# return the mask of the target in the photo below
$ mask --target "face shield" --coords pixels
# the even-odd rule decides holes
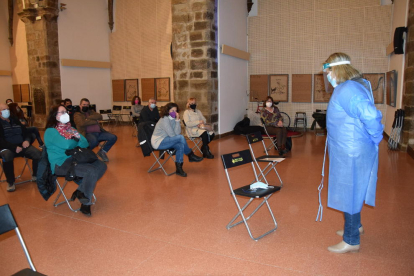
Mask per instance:
[[[323,75],[325,87],[325,91],[328,93],[332,93],[335,87],[337,86],[336,81],[335,79],[331,77],[331,67],[339,65],[350,64],[350,61],[338,61],[340,62],[327,63],[323,64]]]

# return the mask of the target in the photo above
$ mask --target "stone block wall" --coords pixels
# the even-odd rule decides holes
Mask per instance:
[[[406,57],[404,76],[404,92],[402,102],[402,107],[405,111],[405,116],[403,128],[402,133],[401,148],[404,149],[409,148],[414,149],[414,0],[409,0],[409,12],[407,26],[408,30],[408,34],[406,40]]]
[[[217,6],[215,0],[172,0],[173,61],[174,83],[174,99],[181,109],[184,110],[189,97],[193,97],[197,98],[197,106],[206,118],[208,122],[213,124],[217,131],[218,113],[218,105],[217,52],[217,21],[216,12]]]

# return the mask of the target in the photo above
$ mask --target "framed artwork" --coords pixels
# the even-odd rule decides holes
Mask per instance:
[[[113,100],[115,102],[123,102],[125,98],[124,92],[125,90],[125,81],[122,79],[118,80],[112,80],[112,84]]]
[[[166,102],[170,101],[170,78],[157,78],[155,79],[156,99],[157,101]]]
[[[389,105],[395,107],[396,107],[396,103],[397,85],[397,73],[395,70],[391,70],[393,71],[386,72],[386,91],[387,105]]]
[[[13,86],[12,84],[13,92],[13,101],[16,102],[21,102],[21,86],[18,84],[14,84]]]
[[[308,103],[312,102],[312,74],[292,74],[292,102],[295,102]]]
[[[134,97],[138,95],[139,88],[138,85],[138,79],[126,79],[125,82],[125,101],[131,101]]]
[[[250,75],[250,102],[260,102],[265,101],[266,97],[268,94],[269,79],[268,75]]]
[[[324,79],[323,74],[314,74],[314,83],[313,98],[313,102],[325,103],[329,102],[332,93],[330,93],[326,92],[325,87]],[[333,92],[333,87],[329,84],[332,89]]]
[[[287,74],[276,74],[274,75],[269,75],[269,95],[273,98],[275,102],[288,102],[289,80],[289,75]]]
[[[383,73],[365,73],[364,72],[363,77],[369,81],[370,81],[374,99],[375,104],[382,104],[384,103],[385,85],[385,74]]]
[[[20,89],[21,91],[22,102],[29,102],[31,101],[30,96],[30,85],[28,84],[22,84]]]
[[[155,79],[153,78],[145,78],[141,79],[142,100],[144,102],[148,102],[150,98],[154,98],[155,100]]]

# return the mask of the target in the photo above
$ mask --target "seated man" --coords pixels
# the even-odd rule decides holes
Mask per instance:
[[[157,123],[160,118],[160,115],[158,109],[156,105],[156,101],[154,98],[150,98],[148,102],[148,105],[144,107],[143,108],[140,114],[140,123],[145,122],[151,121],[152,122]]]
[[[10,117],[10,111],[8,105],[0,102],[0,157],[2,158],[3,168],[8,184],[7,191],[11,192],[15,191],[15,184],[14,163],[13,161],[15,157],[26,157],[32,160],[32,168],[33,170],[32,181],[36,181],[36,176],[38,164],[41,157],[41,151],[30,145],[31,135],[26,129],[26,127],[21,124],[18,118],[14,117]]]
[[[74,121],[74,113],[76,112],[74,107],[73,107],[71,99],[67,98],[63,101],[65,101],[64,107],[65,105],[66,108],[70,118],[70,122],[72,127],[76,128],[76,125]]]
[[[89,99],[83,98],[80,102],[80,112],[75,112],[74,119],[78,132],[82,135],[88,140],[90,149],[94,148],[102,141],[108,141],[105,145],[97,154],[104,162],[108,162],[109,160],[106,154],[111,148],[117,140],[117,136],[104,130],[104,129],[100,127],[99,122],[102,118],[102,115],[97,113],[93,110],[89,108],[90,104]]]

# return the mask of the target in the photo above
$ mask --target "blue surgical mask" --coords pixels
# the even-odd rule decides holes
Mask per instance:
[[[154,109],[156,106],[156,104],[150,104],[151,109]]]
[[[2,115],[3,118],[8,119],[10,116],[10,110],[6,109],[1,111]]]
[[[331,73],[330,72],[327,76],[328,81],[329,81],[334,88],[337,86],[336,79],[331,77]]]

